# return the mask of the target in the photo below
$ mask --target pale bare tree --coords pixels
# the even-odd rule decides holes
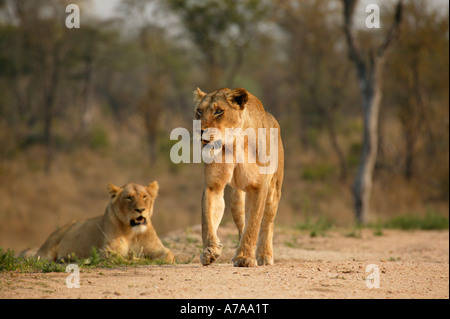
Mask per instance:
[[[403,9],[403,0],[397,2],[393,21],[382,41],[377,47],[362,48],[356,34],[353,21],[354,12],[359,0],[343,0],[344,14],[344,30],[349,51],[349,55],[356,68],[358,80],[362,97],[363,123],[364,121],[362,151],[357,174],[353,187],[353,191],[355,203],[355,212],[358,223],[363,223],[367,222],[370,210],[370,202],[373,180],[373,175],[378,149],[378,124],[382,93],[381,87],[382,79],[382,73],[389,50],[399,35]]]

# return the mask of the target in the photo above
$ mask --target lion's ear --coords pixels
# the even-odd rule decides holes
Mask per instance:
[[[154,198],[156,198],[158,194],[159,186],[158,182],[157,181],[153,181],[153,182],[149,184],[147,188],[150,195]]]
[[[111,196],[111,198],[115,198],[121,190],[121,188],[112,184],[113,183],[109,183],[107,187],[107,189]]]
[[[226,96],[227,101],[231,103],[240,107],[240,109],[244,109],[245,106],[248,100],[248,92],[244,89],[240,88],[236,88],[236,89],[231,90]]]
[[[203,98],[208,94],[202,91],[197,87],[197,88],[193,93],[193,97],[194,103],[197,103],[203,99]]]

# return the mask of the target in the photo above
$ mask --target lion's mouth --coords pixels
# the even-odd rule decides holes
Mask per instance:
[[[130,222],[130,226],[132,227],[136,226],[145,225],[147,224],[146,218],[142,216],[137,217],[136,219],[132,219]]]
[[[210,144],[214,149],[218,149],[222,148],[223,144],[222,146],[222,141],[221,139],[217,140],[207,140],[203,139],[202,141],[203,145],[207,145]]]

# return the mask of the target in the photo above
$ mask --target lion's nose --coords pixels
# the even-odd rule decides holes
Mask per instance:
[[[144,208],[135,208],[135,211],[139,213],[141,213],[146,209]]]

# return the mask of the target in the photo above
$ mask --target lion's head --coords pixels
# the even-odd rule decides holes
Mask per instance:
[[[130,183],[122,187],[118,187],[110,183],[108,186],[108,191],[111,196],[110,203],[110,207],[112,207],[114,213],[123,224],[131,227],[133,231],[139,232],[143,232],[147,229],[147,225],[153,213],[153,209],[154,201],[157,196],[159,187],[158,183],[155,181],[147,186],[143,186],[135,183]]]
[[[242,127],[244,110],[249,97],[248,93],[245,89],[239,88],[231,90],[227,88],[220,89],[214,92],[208,94],[197,88],[194,92],[194,98],[196,117],[197,120],[201,120],[201,130],[202,142],[206,144],[220,139],[223,140],[226,133],[225,128],[233,129]],[[221,133],[217,134],[217,129]]]

